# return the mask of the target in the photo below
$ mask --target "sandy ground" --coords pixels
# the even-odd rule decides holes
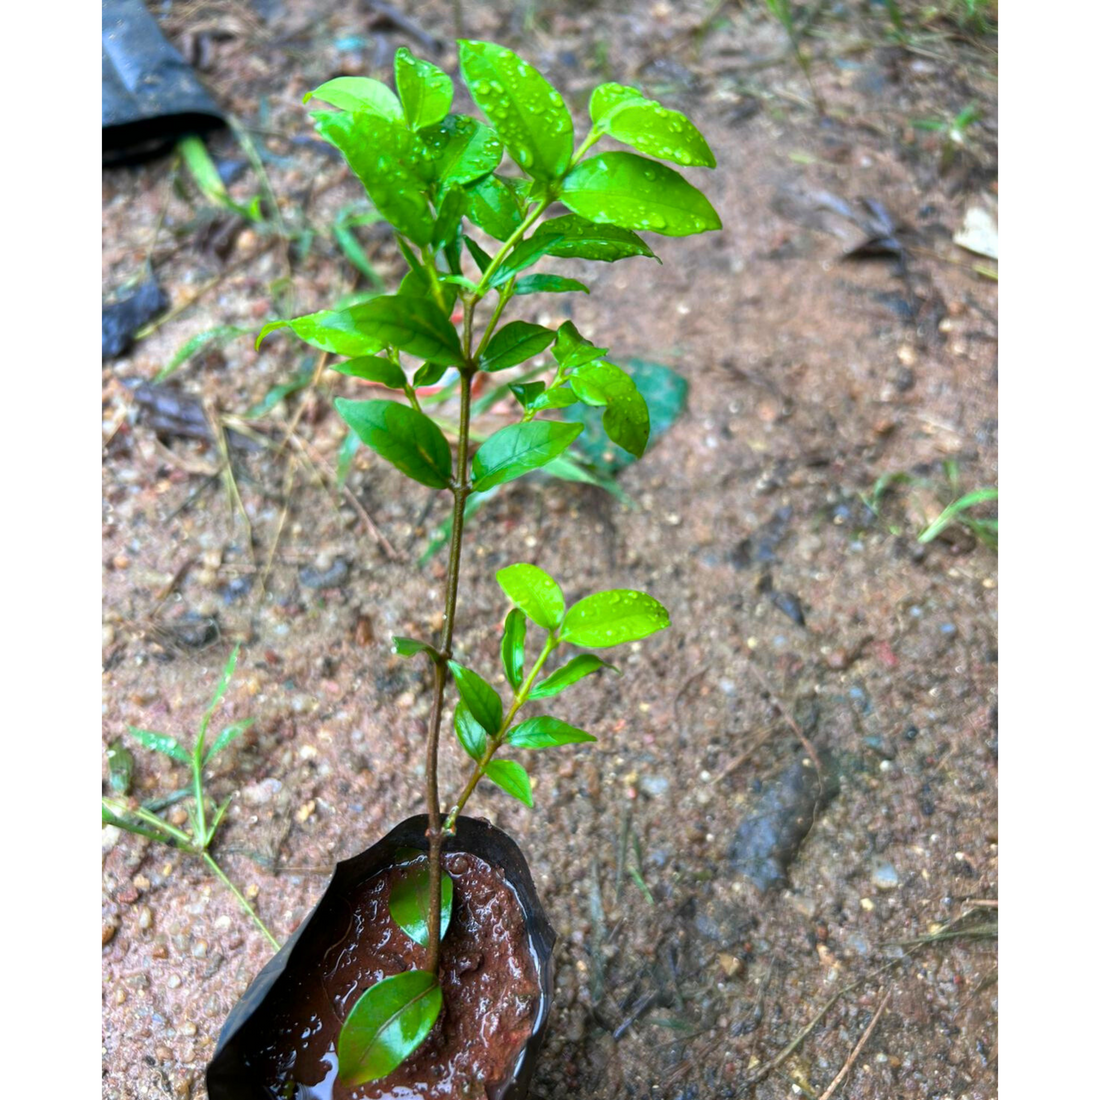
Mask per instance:
[[[704,237],[653,242],[664,261],[574,265],[593,294],[522,299],[526,316],[553,325],[569,318],[621,360],[639,356],[675,367],[691,382],[687,411],[648,456],[619,475],[628,504],[592,487],[529,479],[498,492],[468,528],[456,643],[464,662],[494,670],[506,602],[492,575],[510,561],[533,561],[557,576],[570,599],[602,587],[644,588],[669,607],[672,628],[615,656],[623,678],[591,677],[559,699],[554,712],[593,731],[600,743],[530,759],[536,809],[480,789],[475,809],[510,831],[524,849],[559,937],[557,1002],[532,1095],[549,1099],[822,1095],[885,1000],[886,1007],[835,1096],[993,1099],[996,1095],[997,897],[997,558],[960,528],[926,547],[915,536],[951,496],[947,462],[964,490],[997,483],[996,288],[950,240],[970,206],[996,204],[995,52],[943,36],[907,52],[852,16],[822,23],[813,75],[829,116],[818,118],[795,65],[757,66],[783,49],[782,33],[755,10],[733,9],[697,34],[710,5],[466,6],[466,34],[520,47],[565,92],[578,120],[595,82],[635,82],[695,118],[717,154],[717,171],[695,170],[725,225]],[[175,306],[221,275],[197,302],[104,369],[104,745],[133,725],[191,736],[233,642],[244,645],[222,718],[256,722],[212,770],[216,797],[236,791],[216,851],[280,940],[309,912],[332,865],[423,807],[421,749],[429,705],[426,669],[390,655],[392,633],[428,636],[441,625],[442,559],[416,564],[445,515],[446,502],[361,450],[347,483],[393,552],[366,531],[360,513],[311,477],[318,458],[334,464],[343,432],[329,399],[355,387],[330,373],[306,403],[299,430],[310,451],[238,453],[234,461],[255,547],[216,480],[217,452],[203,443],[153,435],[132,401],[132,382],[151,379],[189,337],[219,324],[254,329],[280,309],[319,309],[352,287],[353,270],[320,238],[304,260],[246,229],[236,235],[173,190],[170,162],[104,173],[104,293],[140,273],[162,213],[153,265]],[[196,860],[107,829],[103,864],[104,1097],[205,1097],[202,1074],[228,1010],[269,955],[267,942]],[[272,155],[266,169],[288,224],[324,224],[361,193],[339,163],[311,144],[301,93],[339,71],[386,75],[392,50],[413,40],[351,5],[298,2],[248,8],[233,3],[176,6],[165,29],[202,63],[202,76]],[[730,845],[805,749],[795,727],[835,763],[840,793],[819,809],[783,883],[763,893],[737,871]],[[304,367],[303,351],[280,337],[255,353],[247,337],[196,357],[175,376],[181,391],[240,414]],[[865,196],[883,205],[902,228],[908,261],[842,259],[866,234],[835,202],[866,218]],[[972,101],[985,111],[964,153],[942,174],[938,137],[912,128],[912,119],[951,117]],[[137,748],[136,793],[147,798],[182,784],[178,768]],[[390,285],[403,267],[392,241],[372,228],[360,239]],[[449,41],[451,5],[417,5],[417,22]],[[842,994],[791,1055],[756,1085],[751,1083],[837,993]],[[922,480],[867,508],[878,478],[902,471]],[[445,790],[460,785],[460,751],[448,741],[440,766]],[[904,946],[954,920],[960,937]],[[292,396],[256,427],[271,430],[297,408]],[[216,155],[241,156],[230,134],[210,141]],[[259,182],[247,172],[232,192],[247,199]]]

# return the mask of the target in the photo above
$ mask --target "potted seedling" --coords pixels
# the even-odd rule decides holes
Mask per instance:
[[[453,652],[465,514],[475,497],[555,461],[583,430],[555,413],[577,402],[604,409],[602,424],[612,443],[639,457],[649,441],[649,410],[631,378],[569,322],[554,330],[520,319],[501,323],[513,299],[537,292],[587,291],[572,277],[528,270],[545,257],[607,261],[655,255],[636,230],[678,237],[721,227],[706,197],[663,161],[714,167],[709,145],[688,118],[620,84],[601,84],[590,96],[591,129],[579,143],[562,97],[531,65],[498,44],[461,40],[458,49],[462,78],[487,122],[452,112],[453,85],[447,73],[401,49],[394,60],[397,94],[373,79],[337,77],[305,97],[329,106],[314,112],[317,131],[341,151],[394,233],[409,268],[397,292],[342,309],[272,322],[259,335],[284,327],[312,346],[344,359],[333,368],[406,398],[335,401],[337,410],[361,441],[420,485],[450,493],[453,504],[442,635],[433,642],[395,637],[396,653],[429,662],[435,679],[424,761],[427,814],[402,823],[370,850],[341,864],[320,903],[249,989],[226,1023],[206,1078],[212,1100],[270,1097],[523,1097],[544,1029],[552,990],[551,931],[521,852],[500,829],[462,814],[483,779],[531,806],[531,784],[520,755],[593,740],[591,734],[546,714],[530,714],[571,685],[609,665],[590,651],[637,641],[668,625],[668,613],[654,597],[631,589],[596,592],[569,603],[555,580],[533,564],[515,562],[496,574],[511,605],[499,649],[508,700],[492,686],[493,673],[460,665]],[[548,349],[554,365],[511,384],[518,419],[471,447],[471,393],[475,375],[518,367]],[[437,776],[440,733],[452,678],[454,736],[470,759],[465,784],[441,804]],[[418,388],[437,384],[449,370],[457,375],[459,409],[453,445],[418,400]],[[606,136],[639,150],[589,153]],[[422,361],[410,375],[405,358]],[[514,167],[500,169],[506,150]]]

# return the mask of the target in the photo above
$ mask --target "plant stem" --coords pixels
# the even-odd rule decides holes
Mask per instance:
[[[473,293],[472,301],[475,302],[481,299],[489,288],[489,281],[502,264],[507,254],[541,215],[553,201],[549,196],[539,202],[510,237],[506,240],[499,251],[493,258]]]
[[[242,894],[228,877],[209,853],[205,851],[202,853],[204,861],[213,872],[234,895],[242,906],[275,949],[277,951],[280,947],[279,943],[268,929],[254,909]]]
[[[500,727],[499,731],[487,741],[486,748],[458,799],[452,808],[444,825],[444,833],[453,830],[455,821],[474,791],[488,764],[495,753],[502,745],[518,712],[527,701],[535,680],[553,649],[560,643],[552,632],[547,638],[545,645],[530,672],[514,695],[512,704]]]
[[[452,488],[454,499],[450,552],[447,575],[446,602],[442,643],[438,648],[440,657],[435,666],[436,670],[432,710],[427,744],[426,793],[429,821],[429,937],[427,969],[434,973],[438,970],[440,947],[442,862],[443,831],[441,825],[438,786],[438,748],[448,661],[451,657],[461,559],[461,545],[466,501],[472,491],[468,479],[469,428],[472,378],[476,368],[470,364],[469,351],[471,326],[466,325],[466,348],[467,364],[461,371],[461,402],[458,438],[457,477]],[[466,308],[468,316],[474,309],[472,304]]]

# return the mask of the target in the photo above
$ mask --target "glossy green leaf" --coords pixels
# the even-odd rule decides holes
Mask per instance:
[[[460,341],[457,332],[447,316],[432,300],[409,295],[398,294],[377,297],[346,310],[357,331],[366,338],[372,338],[383,346],[393,346],[419,358],[447,365],[458,365],[464,362]]]
[[[613,224],[626,229],[651,231],[668,236],[683,236],[721,228],[721,221],[706,197],[674,170],[658,162],[625,152],[612,152],[582,160],[564,179],[560,199],[574,213],[601,224]]]
[[[497,371],[520,364],[542,351],[555,341],[555,332],[538,325],[523,321],[513,321],[499,329],[491,339],[481,358],[480,369],[489,372]]]
[[[336,486],[338,491],[342,491],[350,473],[354,458],[361,445],[361,439],[352,431],[348,430],[345,435],[338,454],[336,465]]]
[[[403,370],[389,359],[381,356],[363,356],[330,365],[330,369],[341,374],[378,383],[396,390],[404,390],[407,380]]]
[[[192,760],[191,755],[175,738],[155,731],[151,731],[128,726],[129,733],[140,743],[147,748],[164,754],[184,764],[191,764]]]
[[[569,376],[570,385],[583,402],[592,406],[606,406],[607,410],[603,417],[603,426],[609,438],[636,457],[641,457],[645,450],[649,434],[649,415],[645,400],[638,391],[631,377],[620,368],[602,359],[578,366]]]
[[[532,274],[517,279],[513,289],[513,295],[521,295],[539,293],[560,293],[580,291],[587,294],[590,290],[586,285],[577,280],[552,274]]]
[[[417,387],[424,387],[433,386],[441,380],[448,368],[441,364],[426,362],[414,373],[413,384]]]
[[[485,776],[508,793],[529,807],[534,807],[529,777],[525,769],[515,761],[494,759],[485,766]]]
[[[397,655],[408,658],[424,652],[434,658],[436,654],[435,648],[426,642],[402,636],[393,636],[392,651]]]
[[[417,58],[404,46],[396,51],[394,59],[394,77],[406,124],[411,130],[417,130],[441,121],[449,112],[453,96],[453,85],[449,76],[430,62]]]
[[[450,485],[452,472],[450,447],[438,426],[421,412],[393,401],[355,401],[339,398],[335,402],[336,409],[364,443],[412,479],[433,488],[446,488]]]
[[[433,249],[437,250],[454,241],[460,228],[462,219],[466,209],[467,196],[464,190],[456,185],[446,189],[439,204],[436,225],[433,231],[431,244]]]
[[[393,920],[411,939],[425,949],[429,942],[430,886],[429,864],[426,858],[420,858],[406,869],[391,890],[389,901],[389,911]],[[452,914],[454,883],[444,870],[441,881],[440,939],[445,936]]]
[[[560,326],[557,332],[553,352],[554,357],[566,371],[589,361],[601,358],[607,353],[608,348],[598,348],[580,334],[573,322],[567,321]]]
[[[675,371],[661,364],[631,358],[626,364],[638,390],[646,401],[650,419],[650,432],[647,450],[651,451],[656,441],[671,428],[683,411],[687,400],[689,387],[686,379]],[[600,430],[602,414],[598,407],[579,405],[565,412],[566,419],[583,423],[587,430],[578,439],[571,453],[583,458],[601,474],[613,475],[636,459],[618,447],[610,447]]]
[[[425,299],[435,304],[435,296],[428,273],[422,266],[406,273],[401,282],[396,293],[402,297]],[[442,293],[446,316],[450,316],[458,296],[458,288],[455,284],[442,283]]]
[[[540,716],[527,720],[509,732],[506,741],[513,747],[523,749],[542,749],[574,743],[595,742],[596,738],[592,735],[555,718],[547,716]]]
[[[556,242],[547,254],[564,258],[580,258],[608,262],[636,256],[658,259],[645,241],[630,230],[613,225],[601,225],[575,214],[571,214],[547,220],[540,224],[533,235],[533,240],[542,237],[558,237]]]
[[[618,668],[591,654],[580,654],[535,685],[529,695],[531,700],[553,697],[577,681],[603,668],[609,668],[618,673]]]
[[[290,328],[298,338],[312,346],[334,354],[357,357],[374,354],[386,345],[376,334],[360,330],[350,309],[332,311],[324,310],[297,318],[268,322],[261,330],[256,341],[257,349],[270,332],[284,328]]]
[[[686,116],[621,85],[608,84],[595,88],[590,103],[590,114],[598,130],[647,154],[686,166],[715,167],[715,158],[704,137]]]
[[[465,243],[467,248],[476,265],[481,273],[485,272],[491,264],[491,258],[480,245],[470,237],[465,237]]]
[[[545,392],[546,388],[545,382],[538,381],[527,383],[512,383],[507,387],[526,410],[532,401]]]
[[[551,249],[560,238],[554,234],[541,237],[532,237],[518,243],[508,254],[490,280],[490,286],[501,286],[521,271],[532,265],[549,253]]]
[[[205,755],[203,762],[204,766],[226,748],[249,728],[253,725],[254,719],[250,718],[229,726],[221,732]]]
[[[526,563],[516,563],[503,568],[496,573],[497,582],[509,599],[535,623],[546,630],[554,630],[560,624],[565,613],[565,600],[559,585],[549,574],[536,566]]]
[[[560,384],[551,388],[544,393],[535,397],[528,407],[531,411],[541,411],[545,409],[556,409],[565,408],[574,404],[579,400],[568,384]]]
[[[528,471],[542,466],[564,451],[582,430],[580,425],[563,423],[559,421],[534,421],[507,426],[490,436],[480,447],[474,457],[472,467],[474,492],[483,492],[492,487],[520,477]]]
[[[421,131],[419,135],[427,154],[427,166],[433,179],[443,184],[468,184],[492,172],[500,163],[504,149],[499,138],[491,128],[468,116],[451,114],[440,122]]]
[[[411,970],[385,978],[369,988],[358,1000],[342,1026],[337,1043],[337,1055],[340,1081],[348,1088],[385,1077],[395,1069],[419,1047],[433,1027],[442,1007],[442,992],[435,975],[428,971]]]
[[[457,739],[464,750],[475,760],[480,761],[485,753],[488,738],[485,728],[475,719],[466,703],[460,700],[456,706],[454,717],[454,727]]]
[[[307,103],[314,98],[348,112],[360,110],[376,114],[393,121],[400,121],[402,117],[401,105],[396,95],[386,84],[370,78],[344,76],[328,81],[304,96],[303,103]]]
[[[469,198],[467,214],[471,221],[496,240],[503,241],[509,238],[522,223],[523,215],[513,190],[497,176],[490,175],[467,187]]]
[[[570,115],[561,96],[538,71],[511,51],[493,43],[462,40],[458,43],[461,72],[474,100],[496,129],[515,162],[530,175],[541,180],[555,179],[566,173],[573,151],[573,127]]]
[[[467,706],[474,720],[489,734],[495,734],[500,728],[503,718],[502,702],[497,692],[480,675],[452,660],[448,663],[455,680],[456,687],[462,700]]]
[[[526,635],[526,615],[518,608],[513,608],[507,615],[501,642],[501,659],[507,680],[514,689],[518,689],[523,682],[524,650]]]
[[[363,184],[377,210],[400,232],[419,245],[430,242],[434,222],[425,190],[424,168],[426,153],[423,143],[401,123],[360,109],[352,113],[346,111],[320,115],[315,119],[318,133],[342,152],[352,170]]]
[[[593,89],[589,103],[589,113],[594,126],[599,127],[602,120],[609,112],[633,100],[646,98],[641,92],[631,87],[609,82],[599,85]]]
[[[594,648],[608,647],[641,639],[670,625],[668,613],[658,601],[644,593],[631,590],[609,590],[586,597],[570,608],[566,614],[560,634],[561,639],[576,645]]]

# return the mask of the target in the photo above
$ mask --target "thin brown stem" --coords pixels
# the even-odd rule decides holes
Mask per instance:
[[[442,862],[443,835],[438,794],[438,750],[448,661],[451,657],[457,600],[465,506],[471,490],[468,480],[468,464],[471,385],[474,369],[465,366],[461,374],[461,398],[456,479],[453,486],[454,502],[450,551],[447,574],[446,603],[442,642],[438,648],[439,658],[436,662],[433,702],[427,746],[426,787],[429,822],[429,936],[427,968],[434,973],[438,970],[440,948]],[[468,356],[469,340],[467,336],[466,349]]]

